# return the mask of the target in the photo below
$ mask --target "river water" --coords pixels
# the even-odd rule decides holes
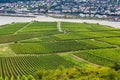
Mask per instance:
[[[103,25],[112,26],[110,27],[120,28],[120,22],[109,21],[99,20],[90,20],[76,19],[58,19],[45,16],[38,16],[35,18],[21,17],[12,17],[4,16],[0,16],[0,25],[9,24],[13,22],[29,22],[34,20],[44,22],[44,21],[51,22],[57,21],[70,22],[75,22],[80,23],[84,22],[91,23],[98,23]]]

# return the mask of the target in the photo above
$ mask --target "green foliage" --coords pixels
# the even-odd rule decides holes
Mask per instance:
[[[52,22],[33,22],[32,24],[28,25],[28,23],[17,23],[8,25],[4,25],[7,27],[0,28],[0,39],[1,37],[0,42],[1,43],[5,43],[14,42],[18,41],[32,38],[37,37],[46,36],[59,33],[56,26],[56,23]],[[16,34],[15,34],[18,30],[19,32]],[[26,28],[25,26],[26,26],[27,26]],[[24,26],[25,28],[24,30]]]
[[[9,80],[9,79],[6,75],[5,80]]]
[[[63,22],[62,25],[63,29],[71,31],[97,31],[104,30],[102,31],[107,30],[115,30],[115,29],[107,26],[95,24],[85,23],[77,23],[67,22]]]
[[[37,75],[37,79],[44,80],[118,80],[120,79],[119,75],[120,75],[119,71],[115,71],[115,70],[108,68],[102,67],[98,68],[100,67],[95,67],[85,68],[85,69],[77,67],[72,67],[74,68],[69,68],[65,69],[61,68],[63,69],[59,69],[59,68],[55,70],[51,70],[47,71],[49,70],[45,71],[46,70],[42,71],[40,71],[42,70],[38,71],[36,75]]]
[[[14,76],[12,76],[10,80],[14,80]]]
[[[23,55],[19,56],[9,57],[2,57],[1,59],[1,63],[2,65],[1,66],[3,70],[2,71],[3,77],[5,76],[12,77],[10,76],[14,75],[14,77],[19,79],[18,75],[30,75],[28,74],[34,75],[35,73],[38,69],[43,70],[55,69],[61,65],[62,65],[66,68],[76,66],[75,64],[69,61],[68,61],[57,55],[40,55],[42,56],[37,55],[39,56],[35,55],[26,56],[28,55],[24,56],[26,55],[21,56]],[[27,76],[31,79],[32,79],[32,76]]]
[[[36,32],[40,32],[47,31],[45,32],[49,31],[48,32],[52,31],[50,32],[55,31],[57,31],[57,27],[55,26],[57,26],[56,22],[34,22],[26,28],[19,32],[23,33]]]
[[[91,40],[76,40],[78,41],[72,40],[74,41],[61,41],[49,42],[45,43],[47,42],[35,43],[26,43],[28,44],[24,43],[16,44],[11,44],[10,46],[13,51],[17,54],[34,54],[32,53],[37,54],[56,53],[61,52],[76,51],[80,50],[95,49],[103,48],[107,47],[108,48],[115,47],[109,44],[97,41]]]
[[[21,79],[22,80],[28,80],[28,79],[24,74]]]
[[[29,23],[13,23],[15,24],[10,24],[6,25],[2,28],[0,28],[0,35],[3,35],[14,34],[15,32],[23,27]]]
[[[21,80],[19,75],[18,77],[17,75],[17,80]]]
[[[120,63],[118,62],[114,62],[112,66],[111,64],[111,68],[115,69],[116,71],[120,70]]]
[[[112,37],[110,38],[98,38],[97,40],[105,42],[112,44],[117,45],[119,46],[120,44],[120,37]]]
[[[21,34],[9,35],[1,35],[0,38],[0,43],[5,43],[16,42],[22,40],[28,39],[36,37],[40,37],[45,36],[56,34],[59,32],[56,31],[52,31],[54,32],[47,32],[49,33],[44,32],[40,32],[30,33],[26,33],[22,34],[24,33]]]
[[[106,66],[110,66],[114,65],[114,62],[115,64],[117,60],[117,64],[120,64],[120,48],[114,48],[112,49],[104,49],[92,50],[80,51],[76,53],[74,53],[75,55],[85,59],[91,62],[101,65]]]
[[[0,80],[4,80],[3,77],[0,77]]]
[[[35,80],[35,78],[31,75],[29,75],[28,78],[28,80]]]

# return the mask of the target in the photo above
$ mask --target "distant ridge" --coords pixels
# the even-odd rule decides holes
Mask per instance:
[[[0,0],[0,3],[11,3],[21,1],[41,1],[39,0]]]

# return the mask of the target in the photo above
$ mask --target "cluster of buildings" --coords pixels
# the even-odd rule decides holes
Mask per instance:
[[[110,16],[111,17],[119,18],[120,14],[120,0],[41,0],[37,1],[32,1],[22,2],[20,1],[12,3],[0,3],[0,14],[4,13],[21,14],[29,14],[27,13],[32,14],[30,13],[35,14],[55,14],[61,16],[59,15],[63,16],[63,14],[79,14],[79,16],[84,17],[97,17],[99,18],[106,17]]]

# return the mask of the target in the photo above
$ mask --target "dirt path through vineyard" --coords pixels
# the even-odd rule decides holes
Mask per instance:
[[[75,55],[73,53],[72,55],[73,57],[81,61],[83,61],[95,66],[102,66],[88,61]]]

